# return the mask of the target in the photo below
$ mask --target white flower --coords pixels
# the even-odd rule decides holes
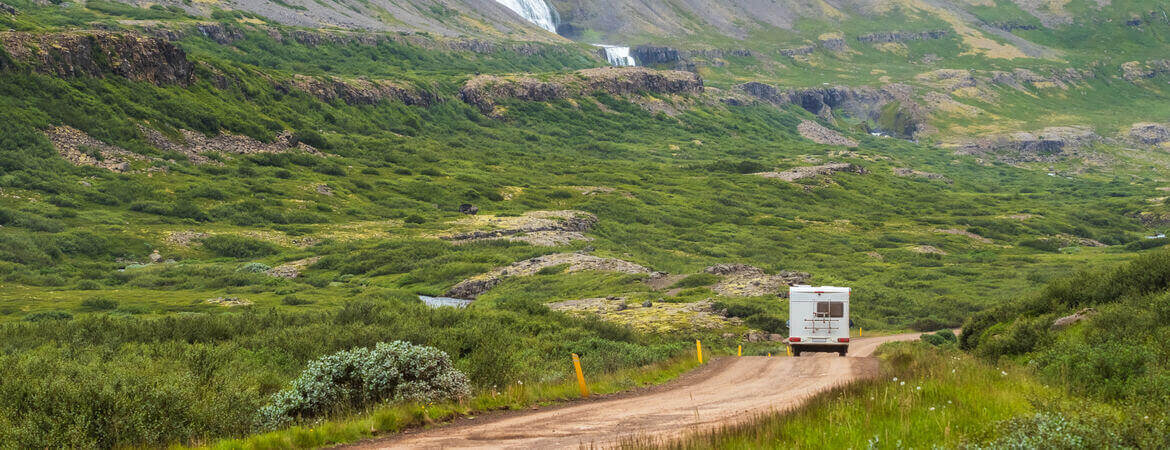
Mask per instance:
[[[916,390],[920,390],[922,389],[921,386],[917,386],[916,389]]]
[[[947,402],[948,404],[952,404],[952,401],[948,400]]]
[[[523,385],[523,382],[519,380],[516,382],[520,385]]]
[[[871,401],[875,399],[875,398],[871,396],[870,399]]]
[[[1001,371],[1001,375],[1003,376],[1006,376],[1007,374],[1007,372],[1005,371]]]
[[[900,382],[900,385],[905,385],[905,381],[901,381],[903,382]]]
[[[898,378],[897,377],[893,377],[892,381],[897,382],[898,380]]]
[[[936,408],[935,407],[931,407],[930,406],[929,411],[935,411]]]

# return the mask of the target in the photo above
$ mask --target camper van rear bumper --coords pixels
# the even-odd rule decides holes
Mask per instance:
[[[794,353],[798,354],[802,352],[808,353],[815,352],[836,353],[847,352],[849,345],[835,342],[815,343],[804,342],[800,343],[791,343],[790,341],[789,345]]]

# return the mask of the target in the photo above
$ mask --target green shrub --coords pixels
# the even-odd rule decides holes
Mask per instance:
[[[63,320],[70,320],[74,317],[70,313],[62,311],[41,311],[39,312],[35,312],[24,316],[22,320],[29,322],[58,321]]]
[[[1131,242],[1124,247],[1128,250],[1135,251],[1145,250],[1164,246],[1170,242],[1170,238],[1157,238],[1153,239],[1143,239]]]
[[[785,321],[770,314],[764,313],[759,313],[746,318],[745,323],[751,327],[772,333],[781,334],[786,334],[789,332],[788,327]]]
[[[269,405],[258,410],[258,421],[260,429],[276,429],[299,419],[308,419],[345,408],[356,408],[384,401],[403,401],[430,402],[470,395],[470,386],[467,376],[455,369],[446,353],[431,347],[421,346],[401,341],[389,343],[378,343],[373,349],[359,348],[339,352],[310,362],[300,376],[292,382],[289,388],[272,396]]]
[[[699,273],[690,275],[680,280],[673,285],[672,288],[688,288],[712,285],[720,281],[721,277],[717,275],[708,273]]]
[[[118,302],[112,299],[101,297],[94,297],[82,301],[81,306],[86,309],[94,311],[104,311],[113,310],[118,307]]]
[[[224,234],[212,236],[202,239],[202,243],[205,249],[218,256],[236,258],[248,258],[268,255],[276,253],[278,250],[276,246],[270,243],[247,237]]]
[[[313,302],[309,300],[298,297],[294,295],[285,295],[281,300],[281,304],[288,306],[299,306],[303,305],[312,304]]]

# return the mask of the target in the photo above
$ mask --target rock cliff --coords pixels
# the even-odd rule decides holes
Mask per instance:
[[[93,31],[89,32],[32,33],[26,32],[0,32],[0,43],[15,63],[26,66],[39,73],[65,77],[91,76],[96,77],[115,76],[162,85],[167,84],[188,85],[193,79],[193,66],[181,49],[161,39],[138,34]]]
[[[757,82],[750,82],[737,86],[737,89],[757,99],[776,105],[794,104],[825,119],[832,119],[835,112],[878,124],[883,130],[902,137],[913,137],[926,130],[926,113],[910,97],[907,86],[894,84],[879,88],[861,87],[833,87],[780,90],[773,86]],[[896,108],[892,110],[885,108],[891,104],[896,104]]]
[[[284,93],[294,89],[302,91],[327,102],[339,100],[349,105],[370,105],[385,101],[396,101],[407,105],[428,106],[442,100],[438,96],[430,92],[403,85],[389,80],[380,80],[358,79],[344,80],[332,77],[314,77],[295,74],[291,80],[277,85]]]
[[[546,81],[525,77],[517,78],[488,75],[479,75],[465,83],[459,93],[460,99],[488,114],[494,113],[497,101],[505,99],[518,99],[528,101],[546,101],[600,93],[622,96],[641,93],[668,94],[697,94],[703,91],[703,80],[696,74],[680,71],[659,71],[638,67],[607,67],[582,70]]]

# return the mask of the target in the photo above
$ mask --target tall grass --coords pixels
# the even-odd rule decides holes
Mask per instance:
[[[658,448],[681,449],[719,448],[742,449],[769,448],[952,448],[994,437],[999,422],[1034,410],[1029,398],[1059,395],[1058,391],[1041,385],[1020,368],[988,365],[956,350],[940,350],[918,343],[890,344],[880,350],[883,369],[877,377],[830,390],[815,396],[792,410],[759,415],[736,424],[698,432],[680,439],[663,441],[650,437],[623,442],[623,448]]]

